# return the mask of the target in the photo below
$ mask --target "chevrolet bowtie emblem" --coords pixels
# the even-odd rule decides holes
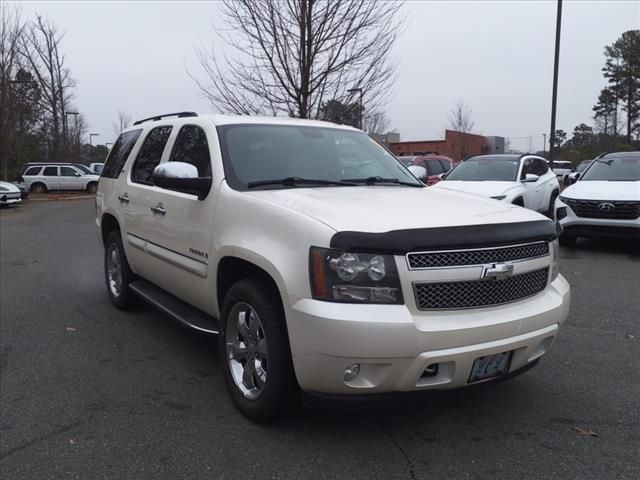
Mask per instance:
[[[512,264],[501,263],[497,263],[489,266],[484,266],[482,274],[482,278],[487,279],[500,280],[512,276],[514,268]]]

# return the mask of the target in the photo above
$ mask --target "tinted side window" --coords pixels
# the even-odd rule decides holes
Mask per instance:
[[[429,163],[431,171],[431,175],[438,175],[445,172],[445,171],[442,165],[439,160],[435,159],[433,160],[429,160],[428,164]]]
[[[547,162],[541,159],[535,159],[534,162],[535,169],[535,173],[540,176],[545,175],[548,171],[548,167]]]
[[[429,162],[425,161],[423,161],[419,163],[419,166],[423,167],[426,171],[427,176],[432,175],[430,168]]]
[[[172,128],[171,126],[165,126],[152,129],[146,137],[134,164],[131,176],[132,181],[140,183],[151,184],[151,180],[154,169],[160,161]]]
[[[141,129],[123,133],[119,136],[108,155],[102,173],[102,177],[117,178],[121,171],[134,146],[142,131]]]
[[[197,166],[199,177],[207,177],[211,176],[211,164],[208,145],[205,132],[202,128],[194,125],[187,125],[182,127],[177,136],[169,161],[176,161],[188,163]]]
[[[75,169],[68,167],[60,167],[60,175],[63,176],[76,176],[79,174],[78,173]]]
[[[447,160],[441,159],[440,158],[440,162],[444,170],[444,172],[447,172],[451,170],[451,165]]]
[[[43,167],[29,167],[25,172],[23,175],[28,176],[34,176],[39,174],[42,168]]]
[[[521,179],[525,179],[526,174],[535,174],[533,159],[530,158],[523,161],[523,167],[521,177]]]
[[[45,167],[43,171],[43,175],[46,176],[57,176],[58,174],[58,167]]]

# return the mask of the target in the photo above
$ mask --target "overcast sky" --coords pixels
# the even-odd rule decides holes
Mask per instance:
[[[387,112],[392,127],[400,132],[402,140],[438,139],[447,125],[447,115],[459,98],[471,107],[478,134],[512,137],[511,145],[528,150],[529,140],[514,138],[533,136],[533,150],[542,148],[542,133],[549,131],[556,5],[554,1],[469,2],[408,1],[404,9],[408,24],[394,51],[399,60],[393,94]],[[112,124],[116,121],[118,110],[123,110],[135,119],[165,112],[189,110],[205,113],[213,111],[185,70],[185,65],[198,73],[193,46],[203,43],[208,45],[213,41],[212,24],[218,24],[216,2],[19,2],[26,18],[39,11],[66,32],[62,48],[73,76],[77,80],[76,105],[89,121],[91,132],[101,134],[96,143],[113,142],[115,135]],[[604,83],[601,72],[604,45],[614,42],[623,31],[640,27],[640,1],[564,1],[557,127],[570,132],[578,123],[592,124],[592,108]]]

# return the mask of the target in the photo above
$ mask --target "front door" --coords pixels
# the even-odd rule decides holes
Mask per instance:
[[[59,185],[60,190],[79,190],[83,189],[83,182],[80,174],[75,168],[64,166],[60,166]]]
[[[540,179],[535,182],[523,182],[524,190],[524,207],[534,210],[539,210],[540,208],[541,185],[542,183]],[[525,180],[527,174],[537,174],[533,158],[528,158],[523,161],[520,179]]]
[[[209,276],[209,255],[211,247],[214,205],[214,188],[202,201],[195,195],[160,188],[156,188],[153,194],[152,205],[154,212],[149,227],[149,237],[153,244],[148,244],[149,254],[156,258],[152,281],[182,299],[206,311],[210,310],[212,291]],[[199,177],[211,177],[212,173],[209,144],[217,141],[216,131],[206,124],[202,125],[187,124],[180,127],[174,142],[168,161],[179,161],[197,166]]]

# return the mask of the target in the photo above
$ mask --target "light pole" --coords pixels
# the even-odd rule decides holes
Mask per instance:
[[[353,88],[346,90],[350,93],[354,93],[359,92],[359,129],[362,130],[363,126],[363,88]]]
[[[554,68],[553,80],[552,101],[551,123],[549,157],[548,161],[553,161],[554,154],[555,140],[556,114],[557,92],[558,75],[561,31],[562,4],[562,0],[557,0],[556,36],[555,41]]]
[[[97,133],[92,133],[89,135],[90,139],[90,146],[93,146],[92,142],[92,138],[95,136],[99,136],[99,134]]]
[[[543,139],[543,157],[545,156],[546,152],[546,133],[542,133]]]

